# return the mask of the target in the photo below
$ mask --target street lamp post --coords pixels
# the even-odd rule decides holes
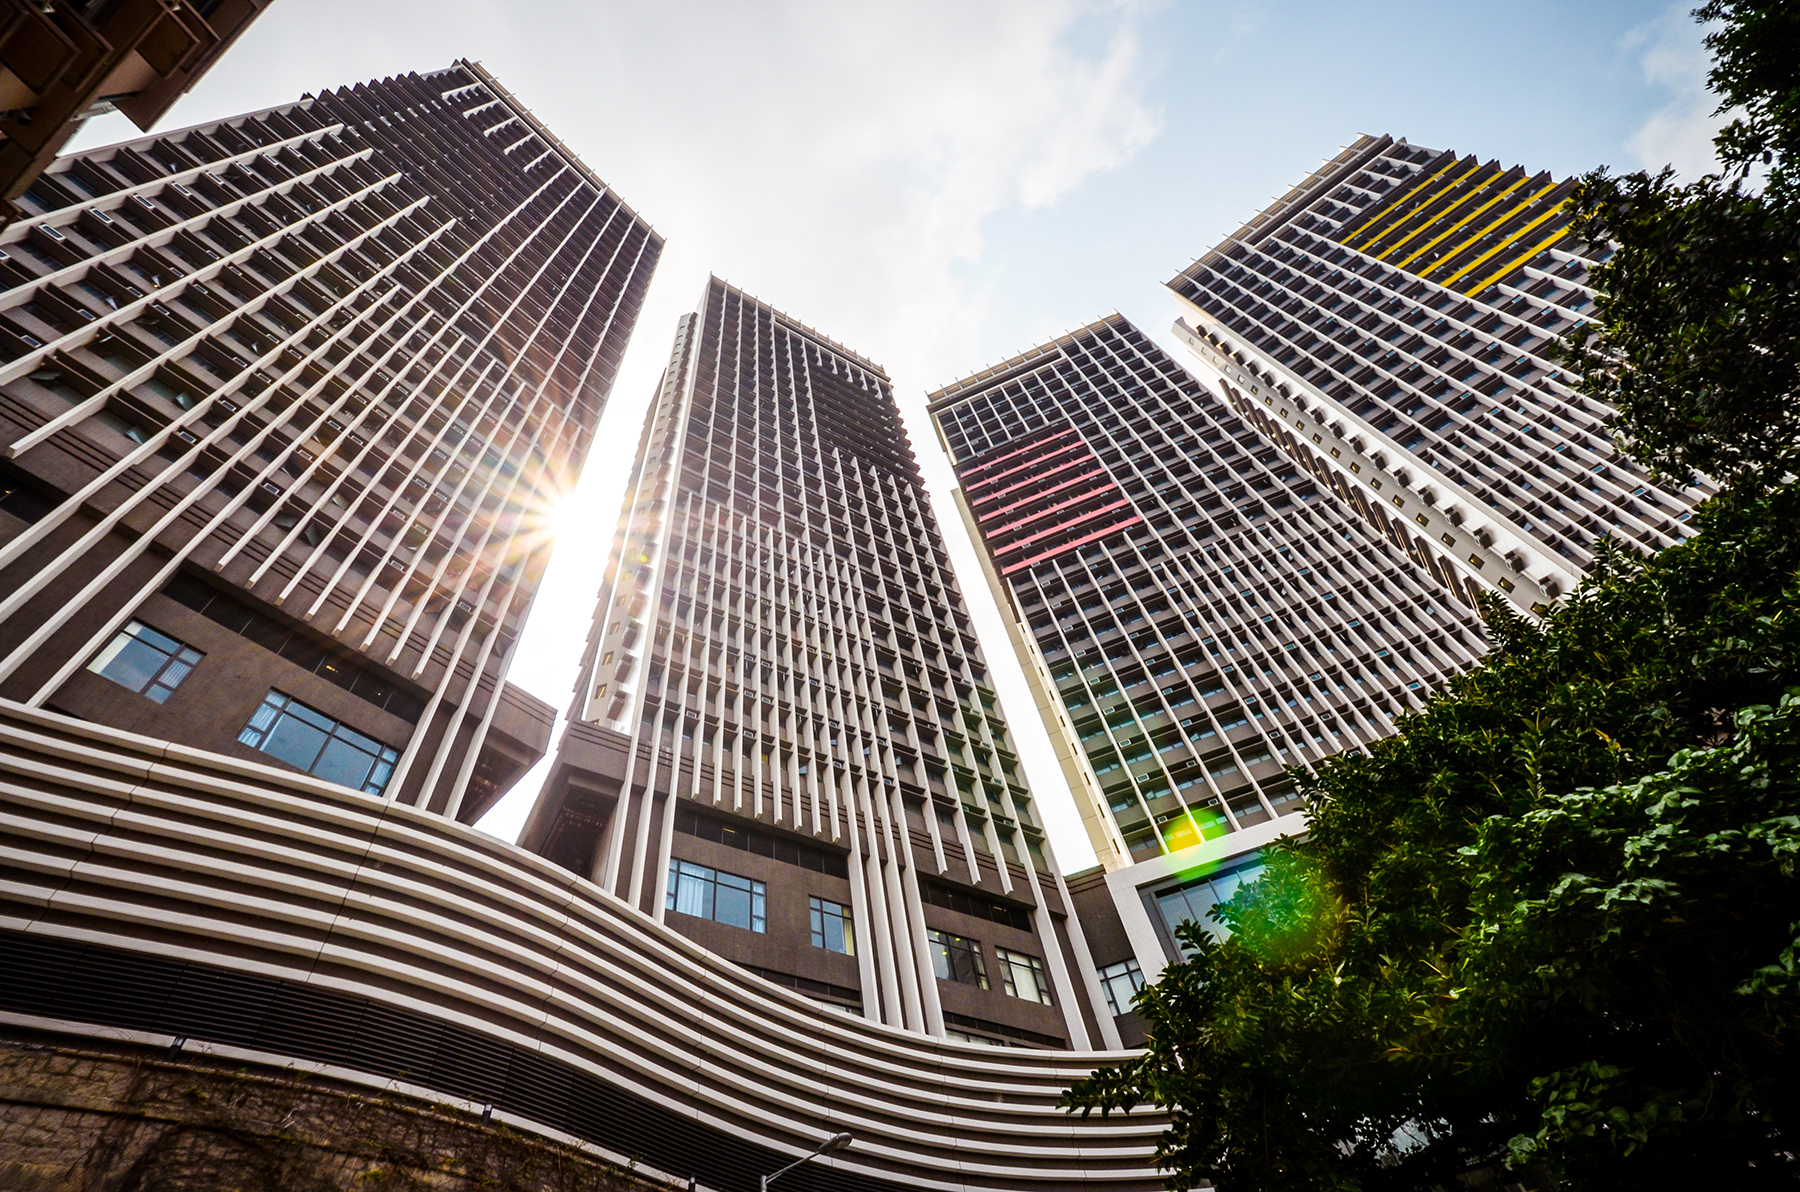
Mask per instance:
[[[839,1133],[822,1142],[814,1152],[795,1161],[773,1173],[760,1178],[760,1192],[766,1192],[773,1182],[790,1171],[823,1154],[844,1149],[854,1141],[850,1133]]]

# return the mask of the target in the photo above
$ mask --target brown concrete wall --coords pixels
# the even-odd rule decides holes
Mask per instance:
[[[13,1192],[218,1192],[366,1192],[370,1189],[445,1192],[641,1192],[668,1187],[603,1163],[587,1153],[394,1094],[376,1094],[274,1071],[258,1072],[197,1057],[168,1060],[159,1052],[121,1047],[71,1045],[10,1032],[0,1038],[0,1187]]]
[[[1067,1039],[1068,1031],[1061,1008],[1006,995],[1003,979],[994,950],[997,946],[1044,959],[1047,943],[1031,932],[927,903],[922,909],[927,926],[979,941],[989,982],[988,989],[940,979],[937,984],[942,1010]]]
[[[843,905],[851,905],[851,886],[847,880],[678,832],[672,838],[672,856],[766,883],[767,932],[761,933],[668,911],[666,924],[718,955],[738,963],[851,988],[861,988],[857,959],[812,946],[809,898],[815,895]],[[857,949],[875,946],[868,927],[858,922]]]
[[[1095,965],[1102,968],[1134,956],[1134,951],[1106,883],[1104,869],[1096,867],[1064,877]]]
[[[1134,952],[1107,884],[1103,867],[1093,867],[1065,878],[1095,966],[1102,969],[1134,956]],[[1146,1037],[1146,1024],[1137,1012],[1128,1009],[1114,1020],[1124,1047],[1141,1047]],[[1103,1001],[1096,1008],[1097,1013],[1107,1012]]]
[[[55,708],[99,723],[267,765],[286,767],[284,762],[237,742],[237,735],[270,689],[275,687],[387,745],[404,750],[413,725],[361,699],[328,680],[293,663],[159,593],[150,597],[136,612],[137,619],[202,651],[207,656],[162,705],[84,669],[75,673],[51,701]]]

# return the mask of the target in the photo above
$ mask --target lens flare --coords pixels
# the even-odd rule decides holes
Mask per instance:
[[[580,505],[573,493],[563,495],[547,506],[543,515],[544,529],[553,540],[559,541],[574,534],[578,527],[581,515]]]

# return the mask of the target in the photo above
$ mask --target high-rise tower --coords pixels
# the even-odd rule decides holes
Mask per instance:
[[[1018,763],[884,373],[869,361],[716,279],[697,314],[684,318],[644,432],[563,747],[520,842],[585,875],[717,953],[829,1004],[907,1029],[999,1042],[1081,1047],[1110,1038],[1111,1018],[1091,1015],[1092,967]]]
[[[1300,828],[1298,798],[1285,770],[1387,735],[1396,716],[1419,706],[1435,682],[1470,665],[1483,649],[1476,616],[1261,437],[1240,415],[1121,316],[1113,315],[932,394],[930,409],[959,480],[958,498],[1124,921],[1112,955],[1096,938],[1094,958],[1105,971],[1134,958],[1150,977],[1173,947],[1168,929],[1222,897],[1236,879],[1215,864]]]
[[[582,463],[662,244],[658,235],[479,66],[465,62],[61,159],[20,200],[27,213],[0,236],[0,447],[0,695],[206,750],[295,768],[471,821],[544,750],[552,711],[503,683],[513,646],[549,552],[548,535],[532,528]]]
[[[1607,251],[1574,237],[1563,205],[1573,183],[1381,137],[1362,137],[1168,283],[1190,312],[1175,330],[1238,410],[1383,534],[1464,593],[1494,587],[1525,609],[1567,593],[1592,561],[1594,541],[1603,534],[1648,551],[1679,541],[1688,508],[1703,492],[1661,489],[1608,438],[1609,409],[1579,394],[1552,352],[1557,338],[1582,322],[1592,301],[1587,272]]]
[[[28,188],[87,119],[116,110],[147,132],[200,78],[267,7],[267,0],[13,0],[0,8],[0,227],[19,213],[10,202]]]
[[[1282,770],[1381,737],[1440,680],[1481,656],[1477,595],[1490,589],[1528,610],[1559,598],[1584,574],[1602,533],[1644,550],[1673,543],[1699,490],[1661,490],[1609,441],[1606,409],[1581,396],[1554,358],[1554,341],[1579,323],[1592,301],[1587,272],[1605,250],[1573,238],[1564,207],[1571,183],[1365,136],[1168,283],[1190,312],[1174,332],[1195,354],[1199,383],[1116,315],[934,394],[931,407],[959,475],[961,500],[1101,858],[1112,898],[1088,903],[1091,881],[1075,883],[1092,925],[1119,913],[1119,928],[1089,931],[1109,991],[1128,952],[1148,971],[1174,952],[1168,928],[1226,897],[1269,837],[1299,828]]]

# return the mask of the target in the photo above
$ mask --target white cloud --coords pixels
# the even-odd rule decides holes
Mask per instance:
[[[547,115],[558,128],[611,101],[637,117],[606,132],[602,164],[670,234],[719,272],[899,371],[912,364],[961,367],[984,311],[982,294],[969,292],[954,276],[955,263],[980,257],[982,221],[1004,208],[1052,204],[1091,173],[1122,163],[1155,135],[1156,123],[1138,94],[1136,25],[1132,15],[1070,0],[842,4],[825,0],[786,0],[772,4],[654,4],[629,8],[631,28],[619,29],[616,12],[593,22],[594,40],[611,39],[619,51],[600,60],[605,83],[558,72],[531,87],[552,99]],[[672,40],[680,52],[648,59],[626,48]],[[1064,36],[1078,22],[1101,33],[1097,43],[1075,46]]]
[[[1694,21],[1685,2],[1632,31],[1626,39],[1626,50],[1638,52],[1646,81],[1669,92],[1670,101],[1651,115],[1625,143],[1639,166],[1652,171],[1671,164],[1682,178],[1690,181],[1720,168],[1712,139],[1729,118],[1713,114],[1718,102],[1705,87],[1712,56],[1702,43],[1707,30]]]

